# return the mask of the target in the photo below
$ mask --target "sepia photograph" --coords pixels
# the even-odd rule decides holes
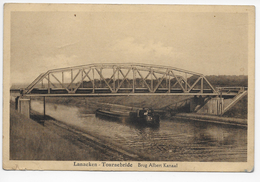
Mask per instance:
[[[255,33],[255,6],[212,6],[144,5],[22,4],[4,4],[4,67],[3,168],[7,170],[47,170],[156,171],[232,171],[251,172],[254,167],[254,92],[255,49],[254,45]]]

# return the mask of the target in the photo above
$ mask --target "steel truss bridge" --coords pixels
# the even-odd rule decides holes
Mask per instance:
[[[21,95],[24,96],[36,97],[41,96],[47,97],[52,96],[81,96],[85,97],[98,96],[109,96],[132,95],[191,95],[214,96],[220,95],[223,96],[234,96],[240,91],[236,89],[220,92],[220,90],[213,87],[203,74],[168,66],[164,66],[148,64],[128,63],[108,63],[106,64],[92,64],[56,69],[50,70],[41,74],[26,88],[21,91]]]

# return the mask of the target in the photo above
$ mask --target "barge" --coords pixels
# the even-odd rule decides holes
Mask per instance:
[[[144,109],[138,109],[134,111],[127,111],[111,110],[107,110],[97,109],[96,111],[96,115],[106,116],[107,117],[120,119],[122,118],[127,119],[132,122],[134,122],[138,124],[143,124],[155,126],[153,125],[159,125],[160,121],[159,115],[155,113],[152,109],[148,109],[142,108]]]
[[[129,112],[125,111],[115,111],[107,110],[97,109],[96,111],[96,115],[100,115],[114,118],[128,118],[129,116]]]

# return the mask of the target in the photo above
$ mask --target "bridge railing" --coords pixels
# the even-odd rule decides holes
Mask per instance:
[[[249,87],[244,87],[238,86],[236,87],[216,87],[216,90],[220,92],[243,92],[247,90],[248,88]]]

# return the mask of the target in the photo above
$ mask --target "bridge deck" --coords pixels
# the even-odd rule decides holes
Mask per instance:
[[[191,91],[193,92],[188,92],[186,93],[179,89],[173,89],[169,92],[168,93],[168,89],[158,89],[156,92],[152,93],[148,91],[150,90],[144,89],[135,89],[134,93],[131,88],[127,88],[121,89],[114,93],[109,90],[110,89],[102,88],[96,88],[94,92],[93,93],[93,89],[89,88],[86,88],[82,89],[78,89],[76,93],[68,93],[66,89],[51,89],[48,94],[48,89],[33,89],[30,94],[23,94],[23,96],[34,97],[98,97],[103,96],[101,97],[120,96],[135,96],[139,95],[148,96],[158,95],[156,96],[163,95],[171,95],[196,96],[220,96],[219,92],[212,92],[212,90],[208,89],[204,89],[202,94],[201,89],[195,89]],[[221,95],[224,97],[233,97],[237,95],[238,93],[237,91],[234,91],[230,92],[222,92]],[[11,89],[10,92],[13,93],[18,93],[20,89]]]
[[[162,95],[167,96],[165,95],[172,96],[219,96],[219,93],[90,93],[88,94],[30,94],[26,95],[26,94],[23,96],[34,97],[103,97],[120,96],[157,96]],[[232,97],[236,96],[236,93],[222,93],[222,97]]]

